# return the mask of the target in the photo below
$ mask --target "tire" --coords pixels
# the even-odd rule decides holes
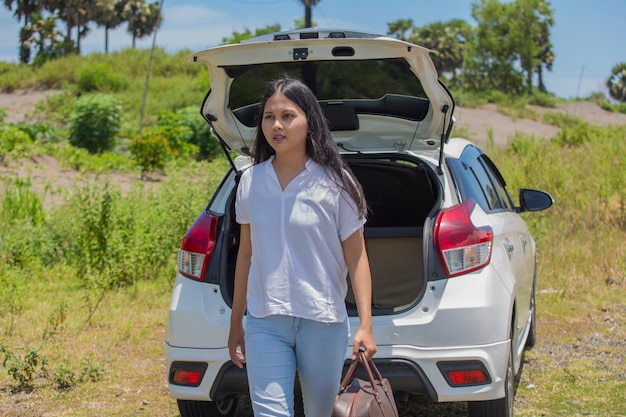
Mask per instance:
[[[237,397],[230,397],[220,401],[203,401],[181,400],[177,400],[177,403],[181,417],[234,417],[237,407]]]
[[[513,350],[511,347],[508,357],[505,381],[505,396],[502,398],[494,400],[480,401],[472,401],[468,402],[468,417],[513,417],[514,413],[514,397],[516,385],[516,377],[513,366]]]
[[[534,347],[536,342],[537,335],[536,322],[536,277],[533,281],[532,293],[530,302],[531,316],[530,327],[525,345],[525,349],[530,349]]]

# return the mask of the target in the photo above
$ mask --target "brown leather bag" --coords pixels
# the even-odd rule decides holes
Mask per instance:
[[[365,353],[360,351],[357,360],[353,361],[347,371],[340,385],[339,393],[336,399],[331,417],[398,417],[398,413],[397,408],[390,383],[387,379],[382,377],[374,363],[365,359]],[[365,370],[369,380],[363,380],[355,377],[356,368],[359,363]]]

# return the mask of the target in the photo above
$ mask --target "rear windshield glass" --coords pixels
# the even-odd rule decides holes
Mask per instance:
[[[415,109],[428,105],[427,97],[421,84],[405,60],[396,58],[382,60],[300,61],[225,68],[228,75],[234,79],[231,87],[229,105],[242,123],[253,126],[258,103],[261,98],[267,82],[286,75],[302,80],[311,88],[320,102],[339,102],[352,105],[359,109],[366,109],[360,112],[370,112],[375,109],[375,113],[392,115],[410,119],[419,120],[422,112]]]

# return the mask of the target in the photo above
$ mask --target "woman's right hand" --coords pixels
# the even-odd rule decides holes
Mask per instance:
[[[241,322],[237,323],[231,324],[228,341],[228,347],[231,361],[238,367],[242,369],[246,361],[245,358],[245,342],[244,337],[245,333],[244,328]]]

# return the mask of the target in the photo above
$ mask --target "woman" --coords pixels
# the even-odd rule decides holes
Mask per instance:
[[[371,278],[362,229],[368,211],[361,187],[337,151],[323,113],[313,92],[301,81],[286,77],[270,82],[261,101],[254,147],[254,165],[242,175],[237,191],[236,210],[237,221],[241,224],[240,245],[236,263],[234,296],[228,345],[231,359],[238,368],[246,364],[254,416],[292,416],[294,407],[293,389],[296,370],[300,379],[306,417],[329,417],[339,386],[350,332],[344,299],[347,291],[346,275],[350,277],[361,322],[354,336],[353,360],[361,347],[371,359],[377,348],[372,334],[371,311]],[[248,312],[245,333],[242,321],[246,308]]]

